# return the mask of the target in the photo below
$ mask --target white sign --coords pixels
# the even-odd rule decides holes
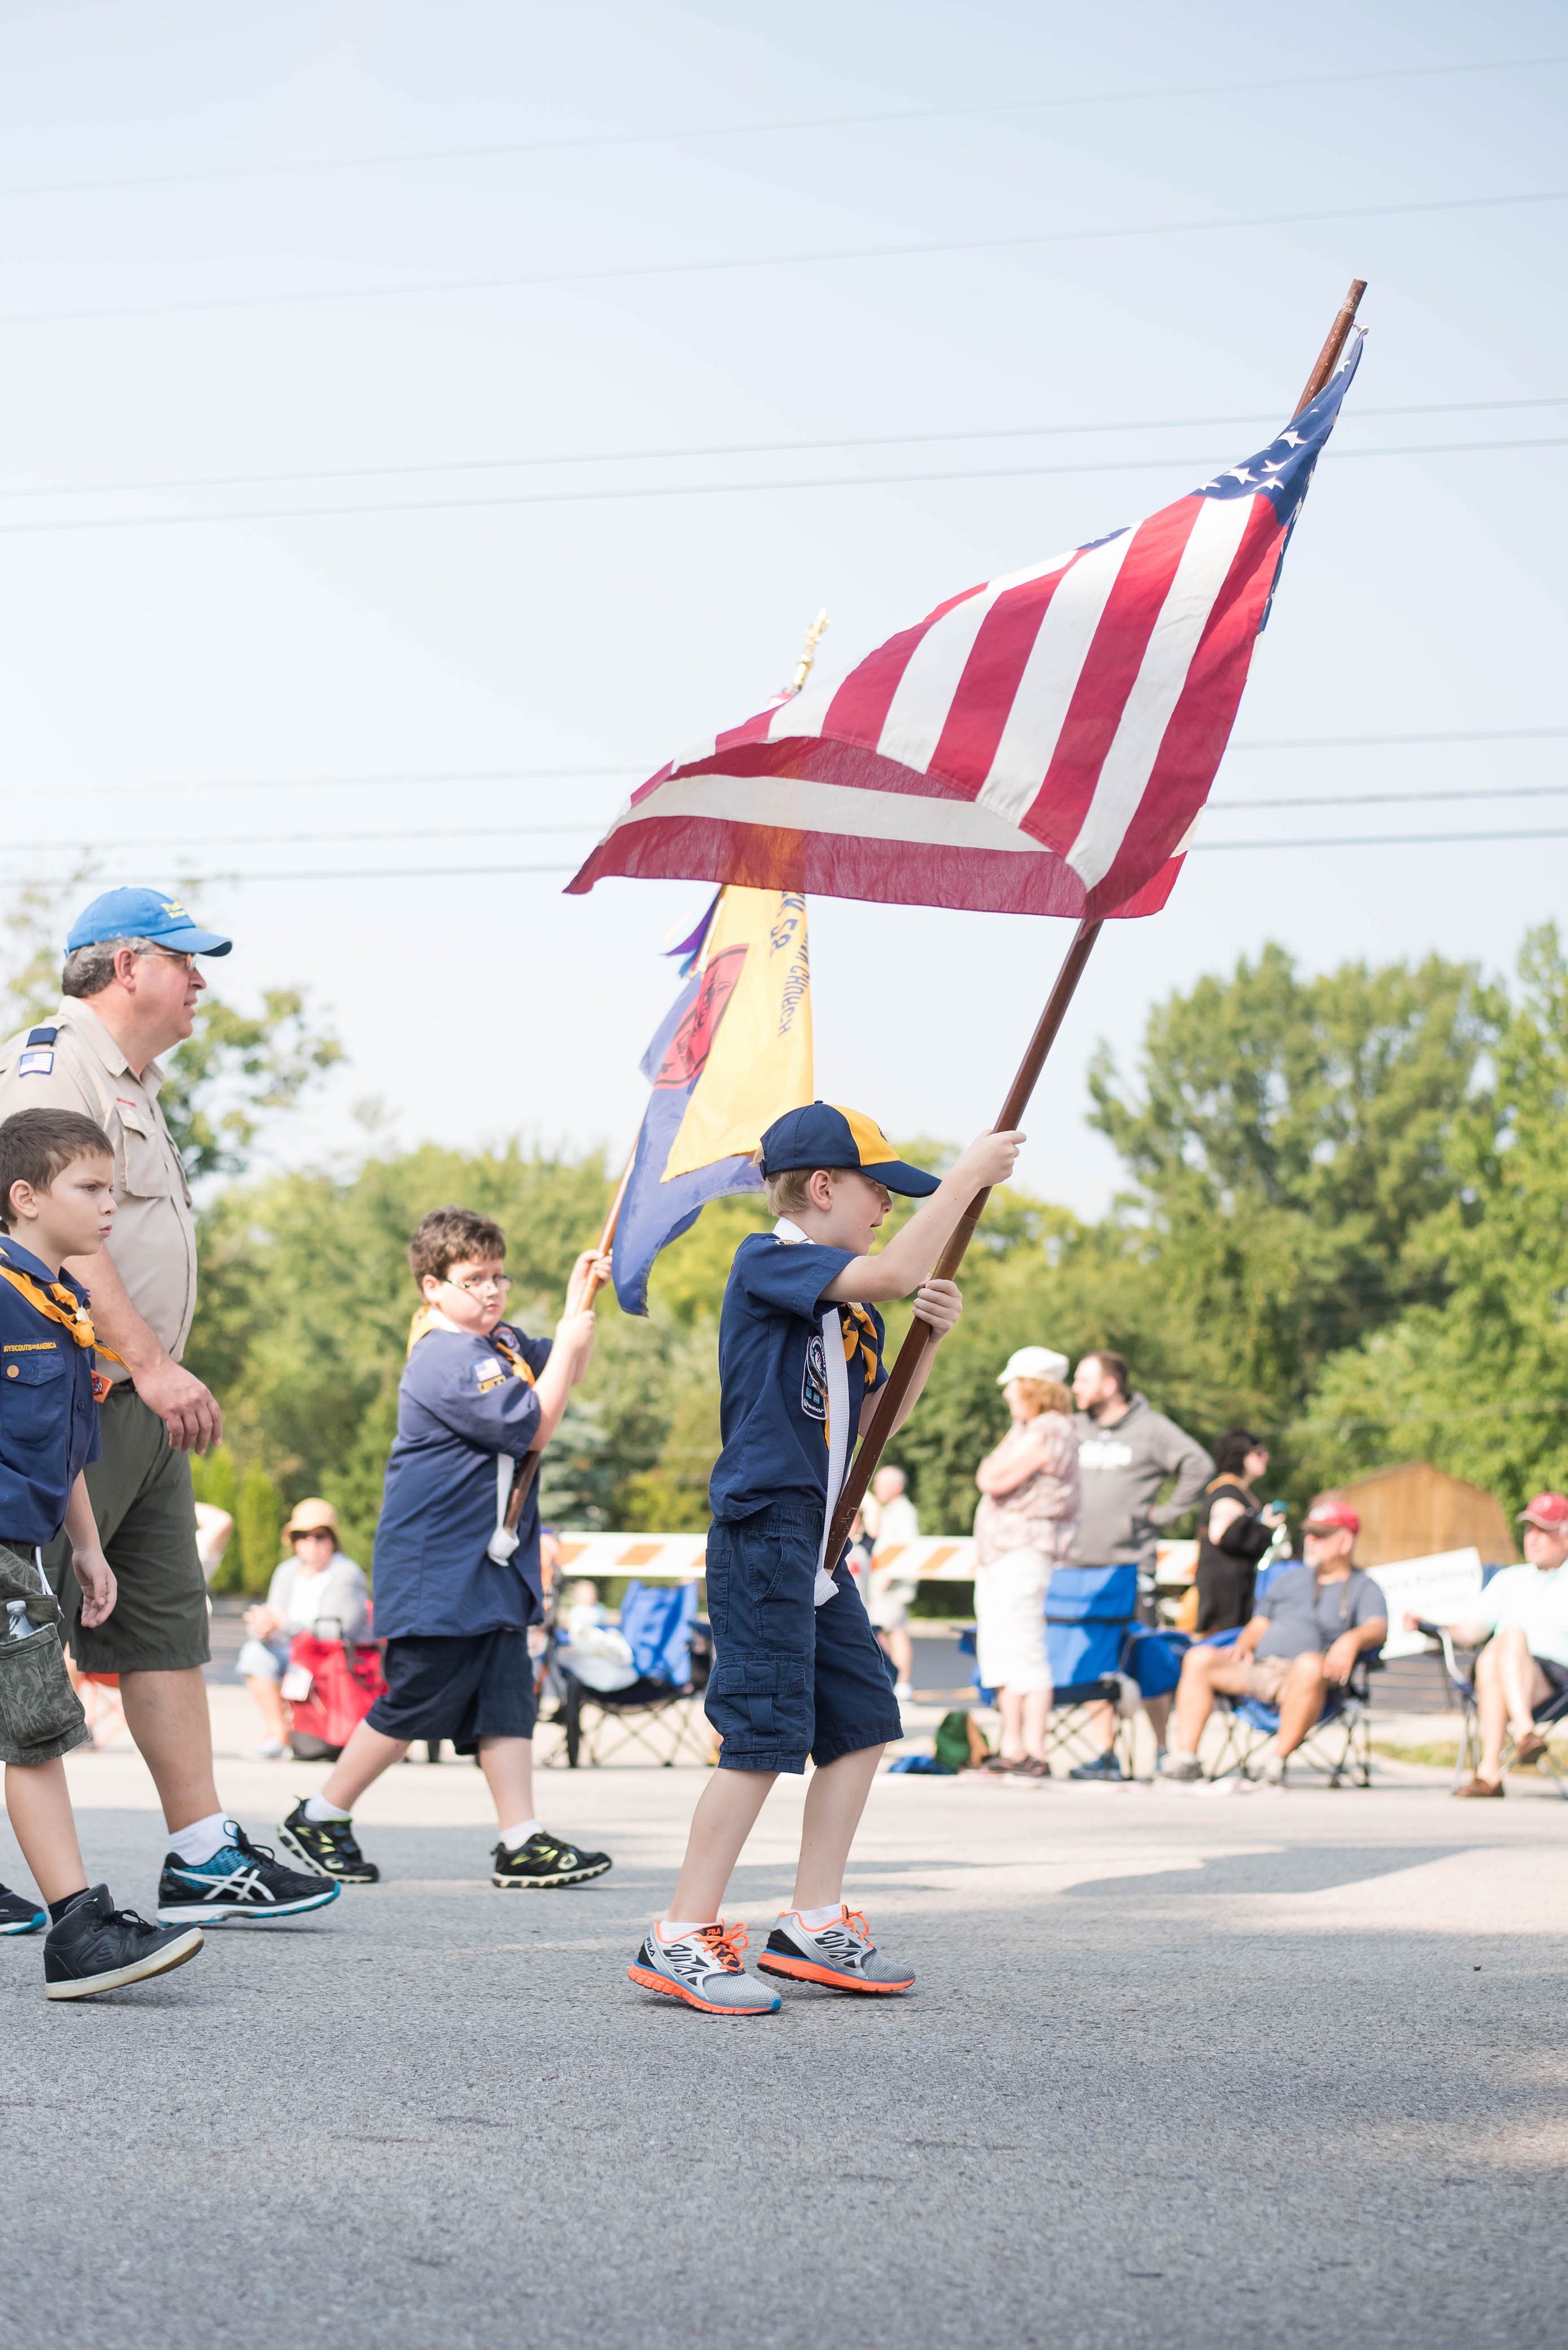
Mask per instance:
[[[1366,1570],[1386,1594],[1390,1629],[1382,1653],[1388,1659],[1428,1652],[1422,1635],[1402,1628],[1406,1611],[1431,1621],[1445,1623],[1465,1619],[1467,1604],[1479,1600],[1482,1580],[1482,1565],[1478,1549],[1471,1547],[1399,1562]]]

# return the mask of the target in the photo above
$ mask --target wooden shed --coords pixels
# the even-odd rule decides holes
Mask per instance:
[[[1518,1557],[1511,1528],[1497,1498],[1490,1492],[1423,1461],[1412,1461],[1376,1471],[1339,1489],[1359,1513],[1362,1530],[1355,1551],[1357,1564],[1369,1568],[1473,1545],[1486,1564],[1514,1564]]]

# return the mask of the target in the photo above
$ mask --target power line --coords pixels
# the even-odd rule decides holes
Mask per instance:
[[[445,785],[478,783],[527,783],[643,778],[649,771],[646,759],[616,765],[477,768],[446,771],[394,771],[335,776],[314,774],[300,776],[166,780],[115,785],[84,784],[0,785],[0,794],[8,796],[117,796],[149,793],[308,790]],[[1306,738],[1242,738],[1229,745],[1231,754],[1241,753],[1568,739],[1568,725],[1364,734]]]
[[[1067,464],[925,471],[894,474],[763,480],[535,492],[502,492],[447,498],[79,517],[0,524],[0,536],[78,534],[130,529],[485,510],[788,492],[846,490],[1179,469],[1190,472],[1200,462],[1190,452],[1154,459],[1085,461]],[[1330,449],[1324,453],[1331,463],[1378,459],[1568,447],[1568,435],[1520,439],[1439,444],[1397,444],[1373,449]]]
[[[1200,841],[1193,844],[1193,851],[1307,849],[1474,843],[1568,838],[1568,828],[1555,829],[1382,836],[1361,836],[1290,840]]]
[[[141,478],[71,484],[48,484],[0,489],[0,501],[145,493],[460,473],[566,465],[695,460],[746,454],[786,453],[1124,432],[1158,430],[1231,428],[1274,421],[1278,410],[1225,415],[855,436],[834,439],[783,441],[419,462],[243,474]],[[1510,411],[1568,405],[1568,395],[1534,398],[1399,405],[1356,410],[1351,423],[1392,417]]]
[[[199,170],[0,186],[0,198],[53,195],[414,164],[495,160],[628,145],[670,145],[707,139],[743,138],[888,125],[1109,104],[1125,104],[1499,71],[1534,70],[1568,63],[1568,57],[1554,55],[1533,58],[1501,59],[1158,88],[1077,93],[1010,101],[979,100],[964,106],[870,112],[749,124],[727,123],[662,130],[587,133],[573,137],[456,149],[432,149],[211,167]]]
[[[1420,745],[1452,743],[1501,742],[1568,738],[1568,726],[1546,726],[1513,729],[1467,730],[1304,738],[1250,739],[1231,743],[1231,751],[1264,752],[1398,745]]]
[[[410,280],[399,284],[354,285],[280,292],[182,297],[166,301],[0,313],[0,326],[43,325],[199,314],[480,292],[515,291],[539,286],[632,281],[749,270],[963,255],[975,253],[1034,250],[1072,244],[1420,215],[1568,201],[1568,190],[1527,192],[1233,216],[1066,229],[1008,236],[933,241],[900,245],[836,248],[484,276]]]
[[[188,835],[163,837],[139,836],[125,838],[94,839],[90,845],[95,854],[140,850],[225,852],[240,847],[343,845],[372,842],[400,843],[471,838],[473,826],[421,828],[379,827],[368,830],[278,833],[201,839]],[[1291,797],[1210,800],[1204,811],[1267,810],[1568,795],[1568,783],[1539,786],[1479,786],[1459,791],[1420,791]],[[576,823],[484,826],[489,837],[507,839],[603,833],[607,815]],[[78,841],[5,839],[0,846],[0,856],[74,850],[82,845]]]
[[[420,882],[446,878],[503,878],[569,874],[579,868],[575,864],[488,864],[465,867],[326,870],[290,869],[275,872],[208,872],[198,877],[203,887],[279,882],[402,880]],[[1195,843],[1188,854],[1226,850],[1310,850],[1487,843],[1568,838],[1567,827],[1559,829],[1330,837],[1299,839]],[[19,883],[14,877],[11,885],[46,889],[60,886],[70,877],[38,877]]]

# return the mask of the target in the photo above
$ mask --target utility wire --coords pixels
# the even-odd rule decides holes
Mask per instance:
[[[1096,226],[995,237],[932,241],[909,244],[823,249],[481,276],[426,279],[275,292],[182,297],[150,303],[99,305],[0,313],[0,326],[42,325],[239,311],[353,301],[392,300],[464,293],[525,290],[534,287],[698,276],[739,271],[962,255],[975,253],[1034,250],[1081,243],[1434,214],[1568,201],[1568,190],[1527,192],[1163,222]]]
[[[491,863],[452,868],[377,868],[337,870],[306,870],[295,868],[275,872],[209,872],[199,877],[203,886],[259,882],[405,880],[417,881],[450,878],[504,878],[571,873],[579,868],[574,864],[504,865]],[[1567,827],[1560,829],[1331,837],[1299,839],[1195,843],[1187,854],[1228,850],[1309,850],[1506,842],[1568,838]],[[21,885],[43,889],[60,886],[70,877],[34,878]]]
[[[0,785],[0,794],[8,796],[117,796],[148,793],[307,790],[444,785],[477,783],[526,783],[642,778],[648,773],[647,761],[617,765],[478,768],[450,771],[421,770],[332,776],[317,775],[281,777],[221,778],[110,785],[89,784]],[[1243,753],[1568,739],[1568,725],[1366,734],[1306,738],[1243,738],[1229,745],[1230,754]]]
[[[752,124],[722,123],[658,130],[615,131],[464,148],[398,151],[340,157],[291,159],[174,172],[0,186],[0,198],[191,184],[307,172],[515,158],[610,147],[678,144],[707,139],[744,138],[911,123],[1087,106],[1150,102],[1491,72],[1536,70],[1568,63],[1568,57],[1552,56],[1364,70],[1280,78],[1058,95],[1010,101],[979,100],[966,105],[794,119]]]
[[[421,462],[241,474],[142,478],[38,484],[0,489],[0,501],[221,488],[258,487],[300,483],[378,479],[570,465],[696,460],[747,454],[787,453],[1164,430],[1231,428],[1274,421],[1278,410],[1226,415],[857,436],[836,439],[784,441]],[[1532,398],[1358,408],[1347,424],[1387,417],[1463,413],[1566,406],[1568,395]]]
[[[431,828],[379,827],[363,830],[234,836],[202,839],[188,836],[95,839],[89,844],[95,854],[133,850],[227,851],[238,847],[306,846],[471,839],[475,827],[470,825]],[[1210,800],[1203,813],[1229,810],[1266,810],[1568,795],[1568,783],[1541,786],[1503,787],[1480,786],[1459,791],[1422,791],[1280,798]],[[609,818],[608,814],[573,824],[484,825],[487,837],[506,839],[602,833]],[[47,840],[16,841],[6,838],[3,854],[68,852],[85,846],[78,841]]]
[[[895,474],[763,480],[536,492],[501,492],[446,498],[95,516],[0,524],[0,536],[70,535],[130,529],[484,510],[787,492],[819,491],[1025,479],[1157,470],[1196,470],[1200,461],[1190,452],[1158,458],[1088,461],[1064,464],[928,471]],[[1359,460],[1568,447],[1568,435],[1440,444],[1398,444],[1369,449],[1327,449],[1325,460],[1334,464]]]

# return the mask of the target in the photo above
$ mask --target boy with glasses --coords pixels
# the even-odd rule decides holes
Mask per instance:
[[[537,1706],[526,1632],[543,1616],[537,1494],[531,1475],[589,1360],[595,1330],[591,1284],[608,1276],[608,1262],[587,1251],[575,1263],[555,1340],[531,1339],[502,1319],[510,1282],[504,1270],[505,1235],[494,1222],[453,1205],[428,1213],[410,1242],[409,1263],[423,1301],[413,1320],[372,1564],[376,1634],[386,1640],[387,1691],[356,1729],[319,1795],[300,1802],[278,1829],[280,1842],[308,1868],[348,1884],[376,1882],[379,1869],[364,1858],[350,1825],[357,1799],[416,1742],[452,1741],[459,1754],[477,1754],[495,1804],[500,1831],[492,1881],[499,1888],[575,1885],[608,1870],[608,1856],[585,1852],[546,1833],[534,1814],[531,1751]],[[528,1478],[520,1513],[510,1510],[513,1484]]]

